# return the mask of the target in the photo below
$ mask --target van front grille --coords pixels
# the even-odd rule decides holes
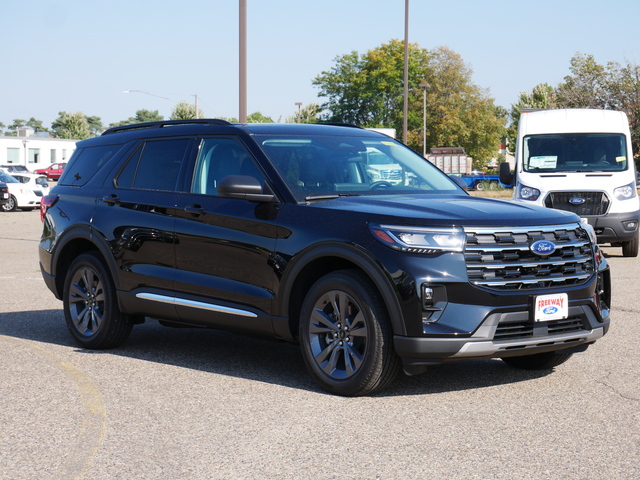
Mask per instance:
[[[608,196],[603,192],[550,192],[545,199],[545,207],[572,212],[580,216],[597,215],[605,215],[608,210],[610,202]]]

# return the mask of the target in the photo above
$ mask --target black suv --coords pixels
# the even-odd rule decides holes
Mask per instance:
[[[63,300],[66,322],[73,337],[83,348],[114,348],[127,339],[133,325],[152,317],[169,326],[210,327],[262,335],[300,343],[307,368],[323,388],[340,395],[366,395],[388,385],[399,370],[416,375],[432,364],[465,359],[500,358],[516,368],[551,369],[603,336],[609,328],[610,276],[608,264],[598,250],[592,229],[572,213],[468,196],[455,182],[417,154],[386,135],[351,126],[283,124],[231,124],[217,119],[147,123],[108,129],[102,136],[79,142],[61,179],[42,203],[43,232],[38,251],[44,280],[56,297]]]

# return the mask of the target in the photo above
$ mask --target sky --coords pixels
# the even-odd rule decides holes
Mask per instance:
[[[0,0],[2,55],[0,59],[0,122],[9,125],[15,118],[42,120],[47,128],[62,110],[100,117],[105,125],[132,117],[138,109],[156,110],[167,119],[178,100],[197,101],[207,117],[239,117],[239,0],[111,0],[105,3],[92,0],[31,0],[27,2]],[[491,0],[409,0],[409,41],[429,50],[443,45],[458,53],[473,72],[472,82],[488,91],[497,104],[509,109],[521,92],[528,91],[541,82],[556,86],[570,73],[570,60],[577,52],[594,55],[597,62],[640,63],[639,0],[538,0],[534,2]],[[404,40],[406,0],[247,0],[247,113],[260,112],[278,122],[297,112],[296,103],[325,102],[312,82],[319,73],[330,70],[338,57],[354,51],[362,54],[394,39]]]

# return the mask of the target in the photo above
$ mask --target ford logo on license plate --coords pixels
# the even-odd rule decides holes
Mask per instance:
[[[546,256],[550,255],[555,252],[556,248],[555,243],[545,240],[539,240],[530,245],[530,250],[535,254],[541,256]]]

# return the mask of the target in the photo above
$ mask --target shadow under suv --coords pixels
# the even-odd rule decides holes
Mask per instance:
[[[368,395],[388,385],[399,371],[420,373],[429,365],[455,360],[500,358],[515,368],[551,369],[603,336],[609,328],[610,269],[597,247],[592,229],[572,213],[470,196],[452,180],[409,148],[384,135],[352,126],[282,124],[238,124],[208,119],[158,122],[112,128],[99,137],[80,142],[57,185],[42,201],[43,232],[39,246],[40,267],[47,286],[63,303],[66,322],[75,341],[87,349],[117,348],[146,317],[160,320],[163,324],[228,329],[300,343],[308,371],[323,388],[338,395]],[[393,179],[368,165],[382,162],[392,167]]]

